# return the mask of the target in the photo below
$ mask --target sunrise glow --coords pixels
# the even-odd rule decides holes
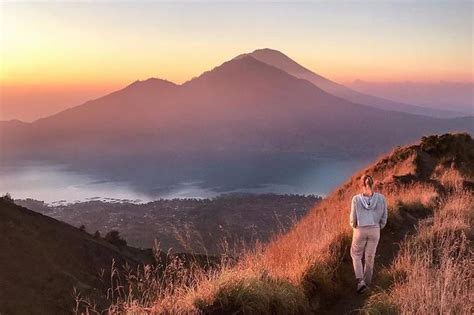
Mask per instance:
[[[70,3],[2,4],[3,66],[1,76],[2,83],[11,85],[40,83],[50,85],[70,83],[81,84],[119,84],[152,76],[158,76],[180,83],[240,53],[263,47],[271,47],[285,52],[311,69],[337,81],[349,81],[358,78],[381,81],[415,80],[429,81],[433,80],[468,81],[472,79],[472,24],[470,4],[442,2],[434,5],[394,3],[390,4],[360,3],[267,4],[261,3],[255,6],[246,6],[237,4],[197,3],[168,4],[164,3],[144,4],[120,3],[112,4]],[[280,19],[294,20],[294,25],[277,23]],[[337,10],[339,18],[332,20],[328,19]],[[303,30],[294,34],[292,27]]]
[[[1,54],[0,83],[4,103],[18,104],[18,111],[30,106],[29,98],[37,98],[41,108],[72,106],[125,86],[133,81],[156,77],[182,83],[242,53],[265,47],[280,50],[309,69],[334,81],[346,84],[358,79],[374,82],[399,82],[403,81],[428,82],[448,81],[453,82],[473,82],[472,43],[472,4],[468,2],[411,3],[407,2],[377,3],[373,2],[257,3],[250,5],[244,3],[190,2],[168,3],[65,3],[11,3],[1,3]],[[39,117],[34,109],[28,109],[31,117]],[[16,113],[3,114],[8,118],[16,117]],[[46,110],[45,115],[55,110]]]

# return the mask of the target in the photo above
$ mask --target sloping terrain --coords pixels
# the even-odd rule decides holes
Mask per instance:
[[[368,173],[374,176],[379,191],[386,195],[389,205],[389,223],[383,232],[377,258],[377,270],[383,265],[388,267],[397,255],[399,244],[405,236],[416,232],[415,228],[419,219],[431,216],[438,211],[444,200],[456,199],[458,195],[456,191],[461,190],[463,194],[472,194],[474,175],[474,140],[468,135],[464,134],[435,136],[423,138],[419,144],[397,149],[354,176],[320,204],[291,231],[269,244],[262,253],[255,258],[251,258],[242,265],[242,274],[250,273],[256,284],[269,281],[273,283],[282,281],[294,286],[295,291],[292,295],[283,297],[298,300],[298,294],[305,294],[307,303],[301,297],[290,311],[294,313],[318,313],[339,314],[350,313],[363,305],[365,296],[360,297],[353,293],[354,283],[349,247],[351,236],[348,220],[350,198],[359,191],[359,179],[362,174]],[[203,310],[208,310],[234,298],[230,309],[243,310],[238,297],[226,297],[227,293],[233,295],[231,288],[242,279],[238,276],[227,283],[216,285],[216,293],[208,295],[198,305],[206,305]],[[272,297],[276,299],[266,306],[278,308],[279,302],[277,295]],[[474,205],[471,201],[465,204],[468,213],[473,213]],[[373,285],[381,285],[385,280],[378,277]],[[256,310],[270,314],[271,310],[257,308]],[[253,295],[247,292],[247,299],[253,302]],[[461,285],[465,287],[468,283],[465,277]],[[416,274],[417,270],[413,269],[409,271]]]
[[[125,246],[117,247],[102,239],[97,239],[83,231],[51,218],[16,205],[6,198],[0,198],[0,314],[67,314],[72,312],[75,307],[73,293],[74,287],[81,291],[95,296],[102,287],[102,283],[99,275],[103,269],[106,276],[114,260],[119,266],[127,263],[133,266],[145,263],[151,263],[152,259],[151,251],[143,251]]]
[[[389,266],[397,255],[399,244],[408,234],[416,232],[415,227],[420,219],[431,216],[438,211],[443,200],[457,198],[456,190],[461,190],[463,194],[472,194],[474,178],[474,140],[467,134],[448,135],[423,138],[419,144],[397,149],[353,177],[322,202],[291,231],[269,244],[261,254],[243,264],[241,274],[251,271],[251,279],[260,279],[255,283],[283,281],[282,290],[286,281],[294,287],[295,292],[287,298],[297,299],[298,294],[304,294],[307,300],[299,298],[299,302],[290,310],[294,313],[323,313],[334,314],[349,313],[360,308],[366,299],[354,294],[354,282],[351,259],[349,253],[351,233],[348,223],[348,217],[350,198],[359,191],[359,177],[365,173],[373,174],[378,190],[386,195],[389,205],[389,223],[383,232],[377,260],[378,268],[382,265]],[[231,288],[242,279],[237,278],[223,285],[217,285],[216,295],[208,295],[198,306],[206,305],[203,310],[213,309],[220,304],[230,300],[225,294],[233,294]],[[242,310],[238,299],[232,302],[231,309]],[[473,200],[465,205],[471,215],[474,210]],[[279,306],[278,298],[274,296],[275,302],[269,303],[270,308]],[[271,314],[272,310],[256,308],[260,312]],[[376,279],[374,285],[379,285],[383,279]],[[467,285],[467,281],[464,277],[463,287]],[[246,298],[252,300],[253,296],[249,294]],[[262,278],[262,272],[269,280]],[[409,272],[417,273],[416,269]]]
[[[416,227],[416,232],[400,242],[399,249],[394,258],[381,271],[374,288],[366,299],[362,299],[364,312],[371,314],[472,314],[472,280],[474,276],[472,265],[474,258],[473,244],[474,236],[474,195],[472,190],[460,190],[454,187],[453,191],[444,198],[434,209],[433,215],[419,222]]]
[[[234,264],[224,265],[217,271],[200,276],[194,281],[187,281],[167,295],[156,299],[150,304],[141,306],[158,313],[169,312],[184,312],[212,314],[349,314],[363,307],[369,296],[354,294],[355,283],[349,252],[351,233],[348,221],[351,197],[360,191],[359,182],[362,175],[367,172],[375,178],[377,190],[386,196],[389,208],[389,219],[387,227],[383,230],[376,260],[376,275],[373,287],[389,288],[393,284],[415,289],[398,290],[387,293],[392,299],[387,305],[374,302],[365,306],[377,310],[394,308],[402,313],[406,313],[408,303],[399,303],[397,292],[410,292],[403,297],[413,295],[413,301],[427,300],[428,294],[433,289],[439,299],[456,297],[461,301],[467,301],[469,294],[469,274],[461,272],[452,293],[449,287],[438,291],[434,284],[423,280],[434,288],[420,288],[410,284],[419,270],[403,263],[402,274],[382,272],[381,267],[390,268],[404,257],[405,237],[428,238],[428,243],[440,249],[448,241],[470,247],[472,226],[468,221],[457,220],[455,215],[458,211],[472,217],[474,206],[472,198],[474,183],[474,141],[469,134],[446,134],[441,136],[424,137],[418,144],[397,148],[354,176],[320,203],[288,233],[279,236],[267,245],[248,251]],[[453,226],[454,232],[448,239],[443,233],[430,234],[416,229],[417,225],[432,221],[446,230]],[[455,304],[437,303],[441,306],[430,308],[444,313],[467,312],[465,302]],[[435,258],[426,262],[424,270],[433,269],[445,279],[447,263],[438,265]],[[457,253],[465,262],[472,251],[461,251],[454,248],[451,254]],[[453,202],[461,207],[449,207]],[[468,222],[460,225],[456,228],[457,222]],[[436,223],[443,216],[442,224]]]
[[[447,134],[440,136],[423,137],[418,144],[397,148],[354,176],[320,203],[288,233],[277,236],[266,246],[258,245],[242,255],[237,261],[224,259],[219,267],[208,269],[193,265],[190,272],[179,260],[160,285],[151,280],[152,286],[139,285],[134,293],[119,299],[108,299],[112,304],[111,309],[122,312],[232,314],[350,314],[364,307],[369,312],[408,313],[421,303],[426,304],[425,311],[446,313],[465,313],[468,304],[470,271],[468,262],[472,257],[472,225],[474,177],[474,141],[469,134]],[[7,314],[66,314],[75,308],[72,288],[76,287],[101,303],[100,293],[106,288],[98,275],[102,270],[110,270],[112,259],[119,266],[127,263],[134,267],[146,262],[153,269],[151,251],[143,251],[124,246],[118,247],[68,225],[13,204],[10,198],[0,198],[0,281],[0,312]],[[389,223],[383,231],[376,259],[376,275],[372,292],[361,296],[354,293],[354,280],[349,250],[351,235],[348,219],[350,197],[359,191],[359,177],[368,172],[376,179],[376,188],[386,196],[389,206]],[[146,293],[147,299],[134,300]],[[433,298],[437,303],[425,303]]]

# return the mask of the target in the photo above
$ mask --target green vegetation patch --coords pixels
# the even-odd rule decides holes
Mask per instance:
[[[372,295],[367,302],[364,310],[364,314],[369,315],[396,315],[401,314],[397,306],[390,302],[390,296],[384,292],[376,294]]]
[[[243,278],[235,282],[226,283],[219,288],[214,298],[210,303],[201,299],[195,300],[195,306],[205,314],[304,314],[308,314],[309,310],[308,301],[303,291],[298,287],[293,285],[287,281],[278,279],[274,279],[264,274],[256,278]]]
[[[347,294],[347,288],[352,288],[353,273],[350,252],[351,236],[344,233],[341,233],[332,241],[328,248],[328,258],[318,262],[308,269],[304,276],[303,287],[310,303],[312,311],[320,310],[336,302],[342,295]]]

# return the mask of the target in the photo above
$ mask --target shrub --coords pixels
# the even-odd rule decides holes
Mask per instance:
[[[105,235],[104,239],[110,243],[116,246],[121,247],[126,246],[127,244],[126,240],[122,238],[121,237],[118,231],[114,230],[112,230]]]
[[[354,278],[350,254],[350,249],[351,239],[349,235],[345,233],[341,233],[335,237],[328,247],[328,258],[324,260],[318,261],[306,271],[303,279],[302,286],[311,302],[311,306],[313,310],[318,310],[324,305],[329,305],[339,298],[346,290],[346,288],[354,283]]]
[[[12,198],[11,194],[7,192],[4,196],[0,197],[2,200],[8,203],[12,204],[14,203],[14,199]]]
[[[308,302],[304,293],[301,289],[284,280],[272,278],[265,274],[263,274],[258,277],[247,278],[243,278],[223,284],[218,290],[212,300],[208,302],[200,298],[196,299],[195,304],[200,311],[205,314],[282,314],[309,314],[309,308]]]
[[[383,293],[378,293],[371,296],[368,301],[366,305],[365,312],[363,312],[367,315],[396,315],[400,314],[400,310],[390,301],[390,297],[386,293],[382,292]]]

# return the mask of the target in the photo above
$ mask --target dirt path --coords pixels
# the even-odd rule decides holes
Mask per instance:
[[[385,229],[381,231],[381,238],[378,245],[375,262],[374,279],[371,287],[375,288],[380,285],[380,280],[377,273],[385,267],[389,267],[396,256],[400,248],[400,244],[406,236],[415,232],[415,227],[420,220],[429,216],[431,212],[426,209],[401,209],[401,218],[395,222],[391,222]],[[335,314],[339,315],[352,314],[359,314],[362,307],[371,294],[370,290],[363,295],[355,293],[355,279],[352,287],[346,288],[346,294],[329,308],[325,310],[324,314]],[[344,268],[352,270],[352,261],[348,252],[344,264],[346,265]]]

